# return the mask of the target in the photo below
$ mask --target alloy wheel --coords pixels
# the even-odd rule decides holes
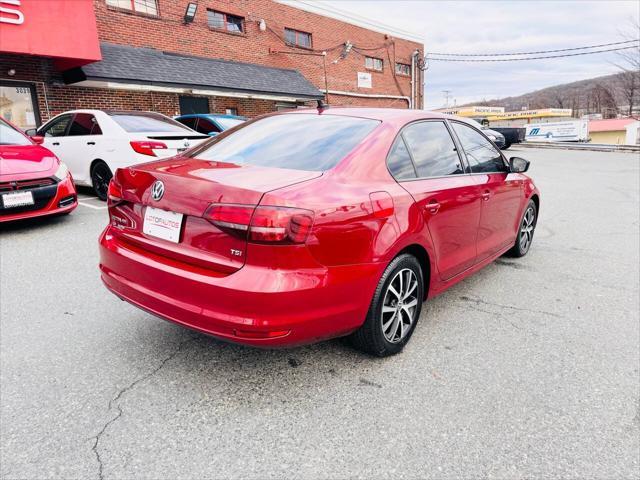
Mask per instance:
[[[96,192],[101,199],[106,198],[108,190],[108,186],[112,176],[108,166],[101,164],[99,164],[94,167],[92,178],[93,185]]]
[[[528,249],[532,241],[535,224],[535,210],[533,206],[529,206],[526,211],[522,221],[520,232],[519,241],[519,245],[522,252],[526,252]]]
[[[401,270],[396,274],[388,285],[383,302],[381,318],[382,330],[384,336],[387,341],[391,343],[399,343],[409,333],[414,322],[418,304],[418,280],[415,273],[412,269],[405,268]]]

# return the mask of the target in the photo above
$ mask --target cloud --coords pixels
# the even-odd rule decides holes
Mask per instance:
[[[630,31],[632,19],[638,20],[640,13],[638,0],[624,1],[431,1],[314,0],[315,5],[343,10],[398,29],[413,32],[422,38],[427,52],[466,53],[492,53],[549,50],[615,42],[621,40],[623,31]],[[433,109],[442,106],[444,98],[441,90],[451,90],[457,104],[519,94],[558,84],[615,73],[615,53],[603,54],[524,62],[468,63],[431,62],[425,77],[426,106]]]

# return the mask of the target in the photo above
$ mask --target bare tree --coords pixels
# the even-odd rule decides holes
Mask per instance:
[[[640,30],[640,22],[636,20],[631,22],[630,34],[623,34],[625,39],[631,40],[635,40],[635,43],[631,43],[636,47],[626,50],[618,51],[619,61],[615,64],[621,71],[618,82],[618,90],[627,104],[627,113],[629,117],[633,116],[634,111],[636,106],[640,105],[640,42],[638,42],[638,37]]]

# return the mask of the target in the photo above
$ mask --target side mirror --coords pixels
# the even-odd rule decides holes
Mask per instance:
[[[37,130],[34,128],[33,128],[26,130],[25,133],[27,136],[32,137],[37,136]]]
[[[36,144],[41,145],[44,143],[45,138],[42,136],[34,135],[36,136],[31,136],[31,138]]]
[[[510,169],[511,173],[523,173],[527,171],[529,167],[530,163],[529,161],[523,158],[519,157],[511,157],[509,161]]]

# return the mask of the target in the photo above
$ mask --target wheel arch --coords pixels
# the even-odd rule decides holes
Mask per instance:
[[[432,267],[431,266],[431,260],[427,249],[423,246],[414,242],[400,250],[394,258],[395,258],[403,254],[409,254],[413,256],[417,259],[421,266],[424,284],[424,299],[426,299],[429,291]]]

